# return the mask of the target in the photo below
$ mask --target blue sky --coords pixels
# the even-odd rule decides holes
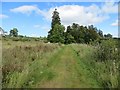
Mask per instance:
[[[118,7],[117,3],[111,2],[2,2],[2,5],[0,4],[2,8],[2,12],[0,14],[0,19],[2,20],[2,24],[1,22],[0,25],[3,29],[9,33],[10,29],[14,28],[14,27],[18,29],[19,33],[19,34],[23,35],[39,37],[40,36],[47,36],[48,32],[50,29],[51,24],[51,20],[52,12],[53,12],[55,8],[57,8],[59,13],[60,13],[60,16],[62,24],[66,26],[65,27],[72,24],[73,23],[77,23],[81,25],[89,25],[93,24],[95,26],[99,29],[101,29],[106,35],[106,33],[110,33],[115,37],[119,36],[118,35]]]

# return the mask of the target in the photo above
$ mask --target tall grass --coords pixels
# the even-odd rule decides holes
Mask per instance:
[[[49,69],[50,65],[57,63],[57,60],[52,60],[56,57],[57,57],[61,56],[56,52],[60,51],[60,49],[62,45],[60,44],[51,44],[39,42],[34,40],[35,41],[28,41],[24,42],[18,41],[9,40],[5,40],[4,42],[3,40],[2,60],[3,64],[2,69],[3,74],[2,85],[5,88],[25,88],[37,87],[38,84],[44,82],[44,81],[48,81],[56,77],[56,73],[53,71]],[[75,52],[73,52],[75,56],[75,60],[78,61],[78,66],[76,66],[77,72],[78,73],[82,71],[86,76],[82,76],[84,77],[78,76],[83,79],[84,83],[85,82],[91,83],[89,84],[97,87],[97,86],[105,88],[114,88],[119,87],[120,83],[120,76],[119,78],[120,72],[120,65],[120,56],[118,52],[119,50],[118,45],[119,45],[117,41],[111,40],[107,40],[103,41],[99,44],[92,45],[82,44],[74,44],[70,45],[71,49]],[[88,78],[88,81],[84,81],[87,80],[83,78]],[[61,49],[64,50],[65,47]]]
[[[119,77],[120,79],[119,74],[120,74],[119,67],[120,61],[119,63],[118,47],[118,42],[114,40],[104,40],[106,41],[102,41],[101,44],[96,44],[96,46],[88,45],[73,45],[73,47],[77,55],[79,56],[81,63],[83,63],[84,67],[85,68],[86,68],[89,73],[88,74],[92,75],[97,81],[98,82],[100,87],[107,88],[115,88],[119,87]]]
[[[39,82],[46,77],[48,78],[48,80],[55,76],[54,75],[51,71],[47,69],[47,63],[49,59],[52,55],[53,54],[58,50],[60,46],[57,44],[50,44],[40,43],[36,43],[36,46],[33,42],[34,45],[32,45],[32,43],[28,45],[23,44],[25,45],[18,43],[21,45],[14,45],[16,42],[11,41],[13,42],[11,43],[9,42],[12,47],[7,48],[3,47],[3,55],[2,59],[3,63],[2,69],[3,75],[2,83],[4,84],[2,86],[5,88],[13,88],[30,87],[34,87],[37,82]],[[6,46],[8,46],[7,44]]]
[[[119,66],[118,51],[118,41],[116,41],[112,39],[108,40],[105,40],[101,42],[99,46],[97,46],[95,54],[96,59],[97,63],[98,66],[102,68],[98,69],[100,68],[97,69],[101,72],[100,75],[102,81],[103,79],[103,85],[104,87],[113,88],[118,87],[119,82],[118,84],[119,70],[118,71]]]

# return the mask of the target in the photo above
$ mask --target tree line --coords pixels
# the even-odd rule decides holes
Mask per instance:
[[[48,33],[47,40],[52,43],[62,43],[66,44],[75,43],[90,43],[92,41],[99,40],[103,38],[112,38],[112,35],[108,33],[108,34],[103,35],[103,31],[99,29],[98,29],[92,25],[87,26],[89,27],[81,25],[74,23],[70,26],[67,26],[67,27],[66,31],[64,25],[61,24],[61,21],[59,15],[59,13],[56,8],[55,11],[53,13],[51,25],[51,28],[49,32]]]
[[[47,41],[53,43],[62,43],[66,44],[77,43],[90,43],[91,41],[95,41],[95,40],[99,41],[99,40],[108,38],[112,38],[112,35],[108,33],[108,34],[103,35],[103,31],[99,29],[98,30],[95,26],[91,25],[87,26],[80,25],[76,23],[74,23],[70,26],[71,25],[67,26],[66,30],[65,31],[65,26],[61,24],[61,21],[59,15],[59,13],[56,8],[53,13],[51,25],[51,28],[49,32],[48,31]],[[16,28],[14,28],[10,30],[9,36],[12,37],[23,37],[25,36],[19,35],[18,34],[18,29]]]

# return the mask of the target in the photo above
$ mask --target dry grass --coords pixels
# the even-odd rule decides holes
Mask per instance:
[[[3,87],[9,87],[7,86],[11,87],[12,85],[12,81],[11,83],[12,79],[14,83],[14,81],[13,78],[18,78],[19,79],[21,75],[22,78],[25,72],[23,71],[26,70],[26,66],[27,68],[32,66],[33,64],[34,66],[34,62],[38,62],[40,65],[45,66],[46,66],[47,59],[52,53],[50,52],[53,52],[54,54],[55,49],[56,51],[58,47],[59,49],[59,45],[55,44],[47,44],[39,42],[34,42],[28,43],[30,42],[23,42],[25,43],[21,42],[22,43],[13,41],[10,42],[10,41],[4,42],[3,40],[3,46],[4,44],[2,52],[3,56],[2,58],[3,64],[2,70],[3,74]],[[17,87],[17,84],[16,84],[14,85],[13,86],[13,87]],[[12,75],[15,75],[15,77],[14,76]],[[9,44],[7,43],[9,42]],[[44,59],[44,63],[43,61]],[[21,87],[20,85],[19,87]]]

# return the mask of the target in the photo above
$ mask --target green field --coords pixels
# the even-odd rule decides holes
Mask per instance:
[[[105,87],[109,88],[114,87],[118,87],[118,72],[111,74],[110,68],[114,68],[112,66],[112,62],[105,62],[105,63],[97,61],[94,54],[96,50],[95,46],[84,44],[71,44],[67,45],[61,44],[46,43],[38,41],[27,41],[23,42],[21,41],[3,40],[2,43],[3,48],[2,52],[3,74],[3,88],[54,88],[100,88],[105,88]]]

